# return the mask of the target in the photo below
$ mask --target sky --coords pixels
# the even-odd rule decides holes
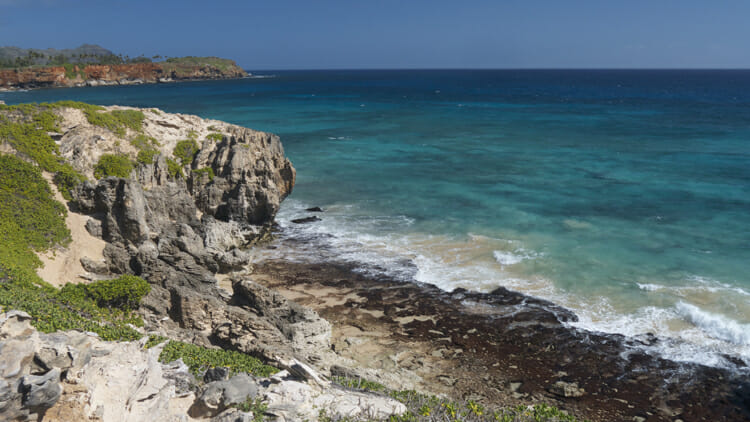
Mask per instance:
[[[282,69],[475,68],[750,68],[750,1],[744,0],[453,0],[271,0],[261,1],[127,0],[0,0],[0,44],[31,48],[71,48],[85,43],[98,44],[123,55],[216,56],[231,58],[248,70]]]

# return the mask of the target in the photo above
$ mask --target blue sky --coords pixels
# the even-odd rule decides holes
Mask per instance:
[[[264,1],[78,0],[0,0],[0,45],[65,48],[93,42],[120,53],[131,55],[214,55],[232,58],[247,69],[416,68],[750,68],[750,1],[722,0],[626,0],[485,0],[444,1],[440,0],[268,0]]]

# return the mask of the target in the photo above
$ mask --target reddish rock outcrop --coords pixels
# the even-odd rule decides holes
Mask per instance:
[[[248,75],[245,71],[235,64],[224,67],[207,64],[202,65],[162,63],[137,63],[135,64],[74,66],[71,72],[66,72],[66,68],[61,66],[47,67],[35,67],[15,69],[0,69],[0,88],[11,89],[23,89],[57,87],[88,86],[169,82],[181,80],[200,79],[223,79],[244,77]]]

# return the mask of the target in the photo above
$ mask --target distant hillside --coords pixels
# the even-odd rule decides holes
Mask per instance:
[[[12,46],[0,47],[0,67],[22,67],[38,65],[60,65],[64,63],[80,63],[84,64],[88,63],[117,64],[116,62],[122,63],[123,59],[115,54],[111,51],[100,46],[91,44],[84,44],[74,49],[62,49],[60,50],[52,48],[44,49],[25,49]]]

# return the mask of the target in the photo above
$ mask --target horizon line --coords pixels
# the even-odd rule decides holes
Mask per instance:
[[[368,67],[354,68],[356,67],[328,68],[250,68],[242,66],[243,70],[250,71],[361,71],[434,71],[453,70],[476,71],[492,71],[515,70],[538,71],[640,71],[648,70],[649,71],[750,71],[750,67],[725,68],[719,67],[620,67],[499,67],[495,68],[489,67],[407,67],[400,68],[394,67]]]

